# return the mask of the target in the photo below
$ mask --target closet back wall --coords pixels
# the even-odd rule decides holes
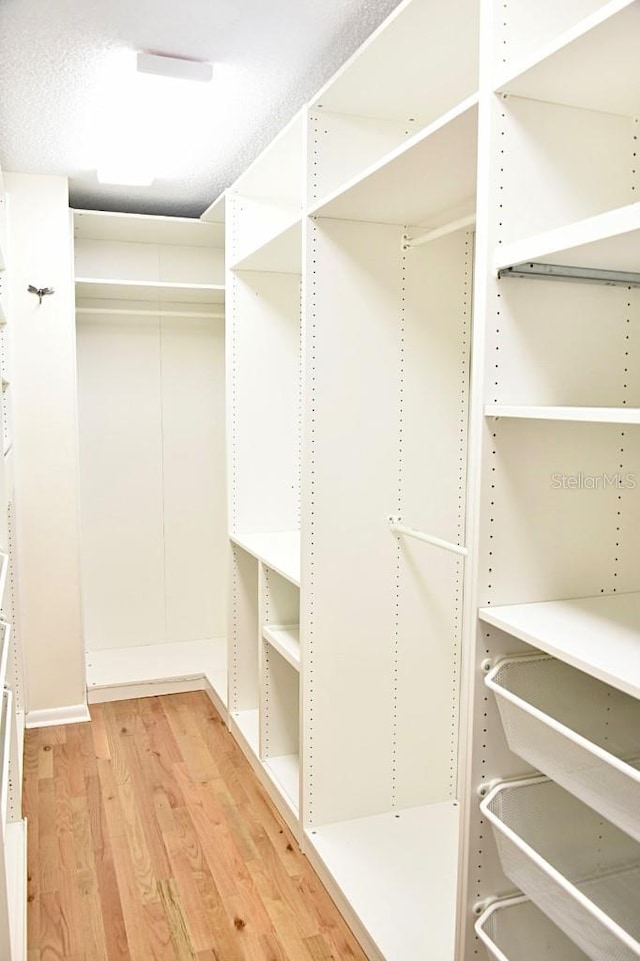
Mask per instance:
[[[88,311],[84,299],[78,301],[77,332],[83,589],[86,648],[92,650],[211,639],[226,634],[226,521],[224,454],[224,324],[221,305],[162,303],[153,292],[147,300],[92,300]],[[209,282],[218,252],[205,247],[175,247],[164,244],[100,242],[88,239],[76,239],[76,276],[101,277],[107,270],[111,276],[152,279],[153,265],[160,262],[160,280]]]
[[[90,649],[201,639],[225,635],[225,555],[219,544],[227,534],[218,519],[224,520],[224,477],[218,468],[224,461],[224,321],[160,317],[80,315],[77,327],[82,530],[82,558],[86,640]]]

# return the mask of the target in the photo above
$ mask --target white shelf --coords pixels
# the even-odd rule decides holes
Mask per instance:
[[[481,620],[635,697],[640,697],[640,592],[565,600],[480,608],[479,613]]]
[[[227,650],[225,637],[208,640],[180,642],[88,651],[86,655],[87,683],[90,700],[99,700],[99,691],[109,691],[114,688],[136,687],[147,685],[157,686],[175,683],[196,681],[204,678],[214,690],[224,705],[227,701],[226,676]]]
[[[249,270],[288,273],[301,273],[301,240],[302,229],[300,216],[296,215],[292,222],[279,231],[276,235],[263,243],[258,247],[230,265],[231,270]]]
[[[423,125],[477,87],[478,37],[478,4],[472,0],[459,0],[455,3],[444,0],[417,3],[404,0],[311,101],[311,108],[367,118],[407,121],[408,117]]]
[[[265,769],[282,793],[285,799],[297,814],[299,806],[299,780],[300,764],[298,755],[284,755],[276,757],[270,757],[263,762]]]
[[[493,418],[506,418],[599,423],[622,424],[640,424],[640,408],[624,408],[590,407],[532,406],[486,405],[485,410],[485,416]]]
[[[640,62],[637,39],[640,31],[640,7],[631,0],[614,0],[561,35],[521,63],[514,65],[497,80],[497,91],[538,100],[563,103],[589,109],[635,117],[640,109]]]
[[[497,270],[528,262],[556,263],[567,266],[638,272],[640,261],[640,203],[635,203],[497,248],[495,264]]]
[[[301,110],[292,119],[252,163],[233,185],[233,193],[243,197],[276,200],[287,200],[297,206],[301,203],[302,196],[304,161],[304,130],[306,119],[306,110]]]
[[[277,627],[265,625],[263,628],[263,638],[295,669],[299,672],[301,663],[300,652],[300,634],[298,625],[284,627]]]
[[[74,238],[79,239],[175,246],[224,247],[224,232],[220,227],[224,220],[207,223],[200,219],[95,211],[75,210],[74,215]]]
[[[430,227],[440,226],[443,217],[456,217],[474,210],[477,143],[477,95],[473,95],[361,174],[334,192],[310,210],[311,216]]]
[[[407,961],[420,958],[447,961],[454,959],[459,823],[459,809],[453,801],[426,806],[323,826],[307,831],[307,837],[326,868],[351,905],[386,961]]]
[[[300,583],[300,531],[281,532],[243,533],[229,535],[231,541],[235,544],[252,555],[298,587]]]
[[[255,709],[238,711],[232,713],[231,718],[253,754],[258,758],[259,752],[259,712],[257,708]]]
[[[219,304],[224,303],[224,285],[177,283],[149,281],[138,281],[112,280],[81,277],[76,277],[76,294],[77,298],[112,300],[146,301],[155,300],[165,303],[196,303]]]

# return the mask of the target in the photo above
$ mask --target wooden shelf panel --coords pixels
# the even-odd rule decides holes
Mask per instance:
[[[224,247],[224,236],[223,221],[207,223],[200,219],[94,211],[75,210],[74,215],[74,239],[83,239],[176,246]]]
[[[188,284],[139,281],[138,282],[76,277],[76,294],[77,298],[112,300],[147,301],[156,301],[164,303],[195,303],[224,304],[224,285],[202,284]]]
[[[497,250],[495,264],[497,270],[528,262],[544,262],[579,267],[637,272],[640,261],[640,203],[636,203],[512,243]]]
[[[453,801],[436,804],[316,827],[306,832],[308,840],[331,877],[341,890],[386,961],[404,961],[421,958],[450,959],[454,957],[459,825],[459,809]]]
[[[481,620],[635,697],[640,697],[640,592],[575,599],[481,608],[479,614]]]
[[[300,581],[300,531],[286,531],[284,532],[269,532],[230,534],[230,540],[235,544],[252,555],[286,579],[299,587]]]
[[[293,668],[299,671],[301,662],[300,649],[300,633],[298,625],[284,627],[277,627],[266,624],[263,628],[263,637]]]
[[[640,408],[626,408],[551,406],[529,406],[487,405],[485,409],[485,417],[581,422],[621,424],[640,424]]]
[[[312,216],[395,224],[408,224],[427,227],[437,227],[447,219],[472,212],[475,208],[477,135],[477,96],[473,95],[458,105],[419,134],[408,141],[310,210]]]
[[[497,78],[496,90],[541,101],[557,102],[609,113],[636,116],[640,108],[640,60],[637,49],[637,40],[640,30],[640,8],[631,0],[614,0],[561,35],[521,63],[513,65],[508,72]]]
[[[301,261],[302,228],[300,216],[296,215],[292,223],[285,227],[265,242],[230,265],[232,270],[249,270],[300,274],[302,266]]]

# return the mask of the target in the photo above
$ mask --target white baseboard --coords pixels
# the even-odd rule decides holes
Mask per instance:
[[[51,726],[84,722],[90,721],[90,716],[88,706],[84,703],[80,704],[48,709],[28,711],[26,715],[26,728],[30,729]]]

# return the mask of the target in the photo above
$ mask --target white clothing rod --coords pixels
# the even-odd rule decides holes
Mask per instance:
[[[406,238],[403,244],[403,249],[408,250],[425,244],[470,226],[474,226],[476,221],[475,215],[469,215],[432,230],[413,238]]]
[[[224,319],[225,314],[220,312],[184,311],[172,311],[140,309],[106,308],[89,308],[77,307],[75,313],[90,314],[114,315],[156,316],[171,317],[185,317],[215,319]]]
[[[391,523],[390,528],[393,533],[410,537],[465,557],[469,554],[467,548],[419,531],[401,524]]]

